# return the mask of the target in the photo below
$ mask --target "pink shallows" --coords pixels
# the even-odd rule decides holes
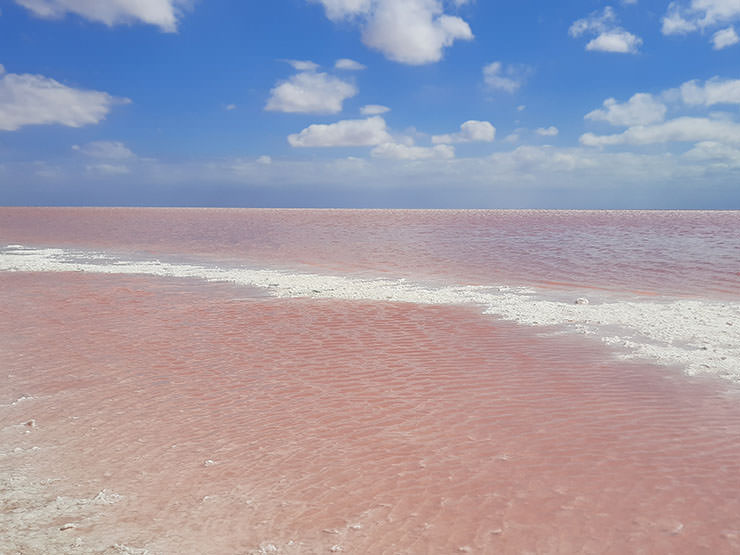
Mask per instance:
[[[60,479],[14,507],[51,509],[57,496],[91,499],[104,490],[103,500],[63,512],[36,513],[35,529],[50,530],[47,545],[61,549],[80,537],[88,548],[125,545],[163,553],[235,553],[244,552],[327,553],[332,549],[355,553],[564,552],[720,553],[740,550],[740,406],[734,389],[709,380],[689,379],[674,370],[615,361],[598,343],[567,336],[541,337],[527,329],[489,319],[468,308],[351,301],[259,298],[238,287],[176,280],[63,273],[0,275],[4,301],[0,308],[1,473]],[[0,551],[17,549],[36,534],[18,525],[11,511],[0,517]],[[77,527],[60,531],[71,520]]]

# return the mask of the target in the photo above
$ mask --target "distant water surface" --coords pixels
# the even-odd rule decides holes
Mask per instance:
[[[187,257],[235,264],[270,265],[274,267],[377,276],[387,275],[468,284],[502,283],[557,288],[600,288],[617,292],[728,298],[740,298],[740,211],[622,211],[444,210],[319,210],[119,208],[0,208],[0,240],[51,246],[72,246],[133,251],[164,257]]]

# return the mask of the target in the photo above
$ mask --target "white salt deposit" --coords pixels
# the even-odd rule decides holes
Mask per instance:
[[[740,302],[666,298],[647,300],[636,297],[615,300],[614,295],[565,301],[554,299],[553,293],[503,285],[479,286],[432,286],[401,279],[363,279],[332,275],[297,273],[267,269],[227,268],[149,260],[127,260],[108,253],[54,249],[34,249],[11,244],[0,251],[0,271],[56,272],[71,271],[116,274],[138,274],[219,281],[264,288],[269,294],[279,297],[306,297],[357,300],[407,302],[428,304],[477,305],[486,313],[529,326],[547,327],[548,332],[571,331],[597,338],[619,349],[620,357],[645,359],[661,364],[681,366],[689,374],[707,373],[740,383]]]

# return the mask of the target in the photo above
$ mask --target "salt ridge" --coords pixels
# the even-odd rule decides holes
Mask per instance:
[[[114,274],[137,274],[181,278],[194,278],[264,288],[272,295],[279,297],[301,297],[459,305],[464,304],[481,306],[484,313],[529,326],[549,327],[550,332],[572,331],[599,339],[609,345],[620,348],[620,356],[649,360],[660,364],[681,366],[688,374],[712,374],[740,384],[740,303],[727,301],[668,299],[657,301],[603,301],[593,297],[589,303],[564,302],[546,298],[544,293],[531,288],[500,286],[428,286],[402,279],[365,279],[306,273],[293,273],[269,269],[225,268],[150,260],[127,260],[107,253],[56,249],[38,249],[9,245],[0,251],[0,271],[51,272],[75,271]]]

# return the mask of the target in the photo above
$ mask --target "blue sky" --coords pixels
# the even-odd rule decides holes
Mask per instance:
[[[740,208],[740,0],[617,1],[373,0],[148,0],[2,0],[0,8],[0,204],[375,207]]]

